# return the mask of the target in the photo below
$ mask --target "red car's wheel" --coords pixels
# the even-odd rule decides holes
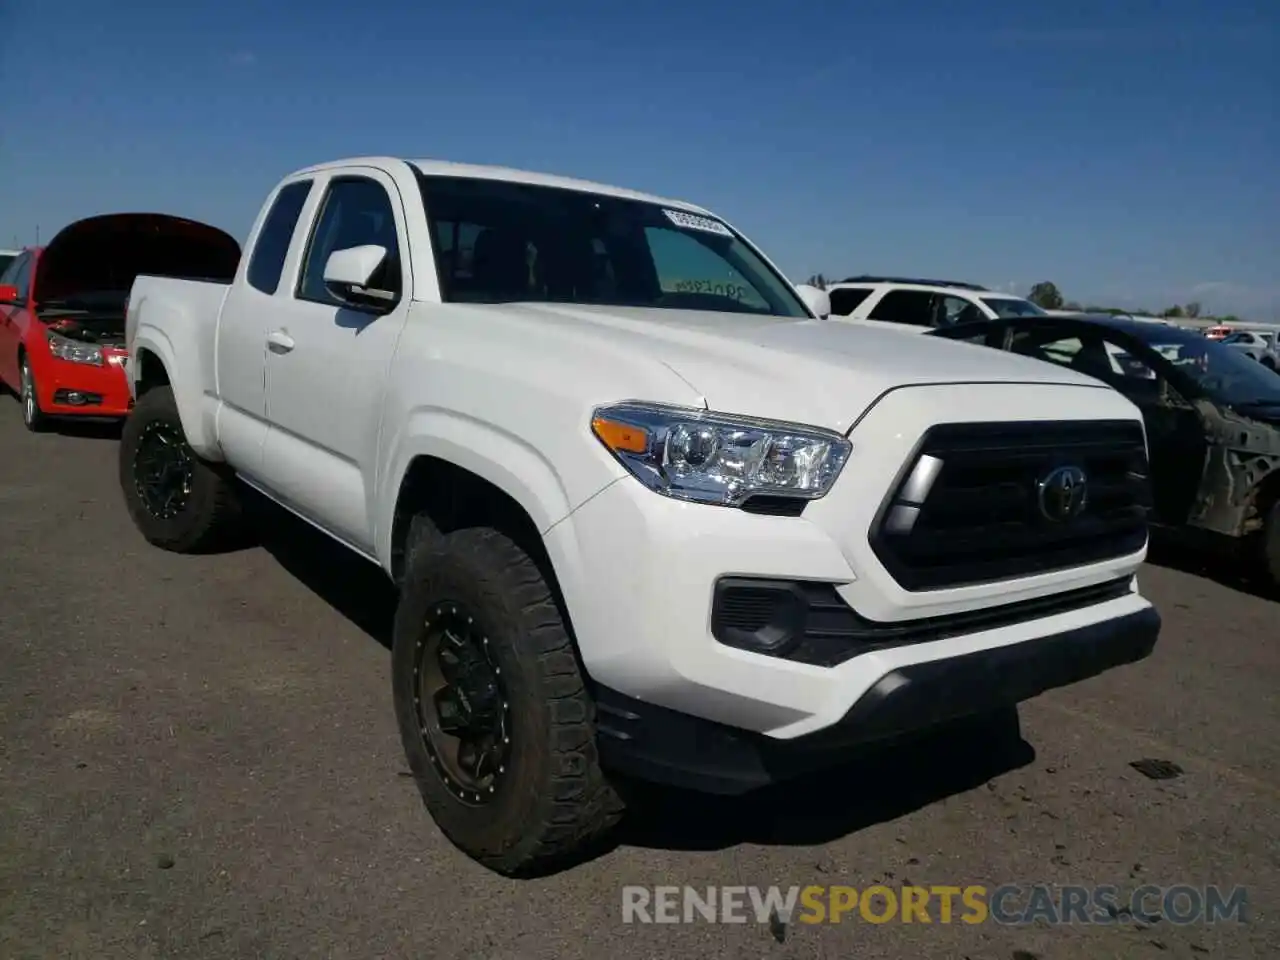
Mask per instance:
[[[24,425],[32,432],[41,432],[47,423],[47,419],[40,407],[35,380],[27,357],[24,353],[20,359],[20,386],[19,397],[21,404]]]

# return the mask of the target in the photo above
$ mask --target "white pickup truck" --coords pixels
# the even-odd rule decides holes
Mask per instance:
[[[515,876],[579,854],[622,814],[619,785],[637,777],[732,795],[841,759],[857,749],[965,718],[1002,714],[1015,702],[1150,654],[1161,620],[1134,580],[1146,550],[1146,446],[1140,412],[1117,392],[1069,370],[988,349],[827,320],[823,292],[794,285],[726,221],[696,206],[607,186],[504,169],[367,157],[316,166],[289,175],[268,195],[230,285],[139,276],[127,311],[128,377],[136,402],[120,444],[120,479],[131,516],[150,543],[174,551],[213,550],[237,526],[240,483],[257,490],[384,570],[399,586],[391,680],[403,745],[427,807],[451,842],[492,869]]]

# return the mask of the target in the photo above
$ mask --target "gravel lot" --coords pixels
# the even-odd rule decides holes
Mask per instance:
[[[0,958],[340,958],[907,957],[975,960],[1280,956],[1274,908],[1280,889],[1280,605],[1196,574],[1149,564],[1142,581],[1166,619],[1154,658],[1022,706],[1023,750],[994,757],[942,741],[746,801],[722,802],[662,794],[601,858],[550,878],[520,882],[502,880],[468,861],[440,837],[406,776],[391,709],[385,640],[391,599],[379,573],[286,518],[273,517],[260,548],[214,558],[173,557],[148,547],[132,529],[117,490],[115,441],[109,430],[29,436],[11,396],[0,408]],[[1247,885],[1252,923],[1179,926],[1123,918],[1109,926],[1034,927],[846,922],[839,925],[625,925],[620,921],[623,884],[847,884],[862,887],[876,882],[925,884]],[[1183,774],[1153,781],[1129,765],[1144,758],[1174,761]]]

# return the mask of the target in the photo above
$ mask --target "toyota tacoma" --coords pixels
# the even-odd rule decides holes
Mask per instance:
[[[1161,620],[1134,580],[1147,548],[1148,483],[1143,419],[1119,392],[1072,371],[974,346],[825,320],[831,308],[819,289],[795,286],[726,220],[692,204],[560,177],[434,161],[364,158],[317,165],[288,175],[267,197],[230,284],[139,276],[128,299],[126,375],[136,401],[120,445],[119,477],[133,522],[153,545],[181,553],[216,549],[237,541],[244,488],[253,488],[384,570],[399,588],[390,668],[394,707],[409,764],[429,812],[456,847],[498,872],[518,876],[579,854],[617,821],[636,778],[733,795],[842,759],[855,749],[981,715],[1150,654]]]

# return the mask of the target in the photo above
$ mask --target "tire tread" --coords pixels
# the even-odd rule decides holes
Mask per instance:
[[[522,837],[494,838],[495,844],[465,851],[496,872],[512,876],[540,871],[573,858],[612,830],[624,812],[622,799],[601,771],[595,737],[595,705],[580,671],[572,642],[549,587],[533,559],[506,535],[489,528],[466,528],[443,537],[431,527],[415,525],[410,528],[410,541],[406,546],[408,580],[439,563],[461,563],[471,570],[479,570],[510,599],[522,631],[520,640],[537,671],[539,692],[545,703],[549,725],[547,797],[526,796],[538,815]]]

